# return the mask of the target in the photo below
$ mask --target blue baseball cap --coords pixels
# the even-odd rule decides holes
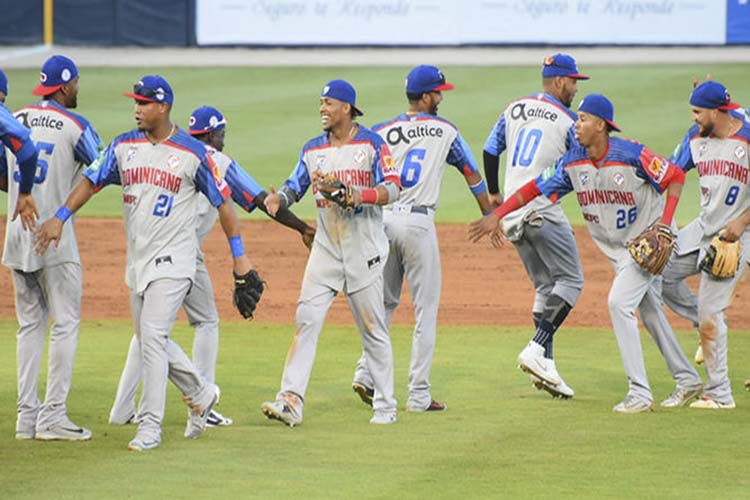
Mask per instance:
[[[6,74],[0,69],[0,92],[1,92],[7,96],[8,94],[8,79]]]
[[[429,65],[420,65],[411,70],[406,79],[406,92],[412,94],[434,92],[451,90],[455,88],[453,84],[447,83],[443,74],[437,67]]]
[[[191,135],[199,135],[213,131],[225,129],[227,122],[221,112],[215,108],[210,106],[202,106],[193,111],[189,119],[189,128],[188,133]]]
[[[329,82],[324,86],[321,92],[321,97],[329,97],[350,104],[356,115],[361,117],[364,113],[360,109],[356,107],[356,92],[353,86],[345,80],[337,79]]]
[[[578,108],[578,112],[584,112],[598,117],[602,119],[614,130],[619,132],[621,130],[614,121],[614,110],[613,105],[610,100],[603,95],[599,94],[589,94],[581,102]]]
[[[32,90],[32,94],[42,96],[46,96],[55,92],[78,76],[78,70],[74,62],[70,59],[61,55],[53,55],[43,64],[40,74],[40,83]]]
[[[696,87],[691,94],[689,103],[694,106],[710,109],[717,109],[723,111],[735,110],[741,107],[739,104],[732,102],[729,93],[724,85],[715,81],[705,81]]]
[[[124,93],[123,95],[134,99],[141,102],[151,102],[173,104],[174,98],[172,89],[168,82],[161,75],[146,75],[134,85],[132,93]]]
[[[575,58],[567,54],[559,53],[545,58],[542,69],[542,75],[544,78],[555,77],[566,77],[574,79],[585,80],[589,79],[591,77],[579,73],[578,70]]]

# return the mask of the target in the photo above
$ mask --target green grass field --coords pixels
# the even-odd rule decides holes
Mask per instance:
[[[318,97],[323,84],[333,78],[347,78],[357,87],[359,105],[366,112],[361,122],[368,126],[388,119],[407,109],[402,86],[409,67],[345,68],[336,67],[316,68],[285,67],[281,68],[90,68],[82,70],[78,110],[94,124],[105,142],[134,126],[132,101],[121,96],[143,74],[159,72],[168,78],[177,94],[172,118],[186,127],[190,112],[200,105],[209,104],[220,108],[229,120],[227,152],[238,160],[263,186],[280,185],[295,166],[302,144],[320,132]],[[693,77],[710,73],[734,92],[732,97],[742,103],[750,102],[750,91],[746,86],[747,66],[726,65],[705,65],[594,66],[581,68],[593,79],[581,83],[574,107],[586,93],[604,93],[614,101],[616,120],[623,130],[623,136],[643,142],[660,154],[669,155],[691,124],[690,108],[687,101]],[[439,112],[457,125],[471,146],[479,163],[485,139],[505,105],[511,100],[540,90],[539,68],[529,67],[447,67],[443,70],[458,89],[447,93]],[[474,219],[479,212],[459,173],[452,171],[446,175],[437,221],[459,222]],[[8,70],[11,85],[8,106],[14,110],[34,100],[29,90],[36,84],[39,72],[30,70]],[[114,186],[97,195],[81,212],[86,215],[121,216],[120,190]],[[697,214],[698,193],[695,176],[691,173],[678,213],[678,222],[684,224]],[[583,222],[573,196],[563,200],[566,210],[574,224]],[[316,216],[310,196],[295,210],[307,220]],[[0,210],[5,210],[4,195],[0,200]]]
[[[747,446],[743,435],[750,412],[740,361],[750,356],[750,331],[731,333],[731,364],[738,409],[721,412],[681,409],[629,416],[613,414],[610,409],[626,392],[626,383],[614,337],[609,330],[585,329],[563,331],[556,344],[560,370],[578,394],[570,401],[555,400],[531,387],[528,377],[515,368],[515,356],[529,338],[527,330],[504,328],[441,326],[433,373],[434,395],[450,405],[445,414],[400,414],[396,425],[379,427],[368,424],[370,413],[348,386],[361,345],[354,327],[325,327],[308,392],[303,426],[292,429],[265,419],[258,406],[275,396],[292,327],[238,323],[224,324],[218,376],[223,392],[219,409],[236,420],[231,428],[211,429],[195,442],[184,439],[185,408],[173,386],[169,389],[163,446],[154,452],[138,454],[125,450],[136,429],[107,425],[107,417],[131,331],[128,322],[85,322],[82,326],[69,412],[74,420],[93,429],[94,440],[84,443],[13,441],[15,414],[14,335],[0,336],[0,460],[2,499],[29,498],[85,499],[118,498],[578,498],[746,498],[750,482],[745,474]],[[399,408],[404,406],[411,329],[399,326],[393,330]],[[671,379],[653,343],[645,335],[642,340],[655,398],[664,398],[672,389]],[[191,331],[181,324],[174,335],[185,347],[191,344]],[[686,352],[692,352],[695,337],[688,331],[679,334]],[[0,329],[12,333],[15,324],[4,320]]]

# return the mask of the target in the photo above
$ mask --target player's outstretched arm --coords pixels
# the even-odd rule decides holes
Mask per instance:
[[[483,215],[488,215],[493,208],[489,199],[487,192],[487,187],[481,175],[478,171],[474,171],[465,176],[466,182],[475,198],[480,209]]]
[[[744,212],[738,217],[730,221],[725,228],[722,236],[726,241],[733,242],[738,240],[742,235],[750,223],[750,209]]]
[[[286,207],[280,207],[278,199],[274,202],[275,206],[274,215],[271,214],[266,201],[270,195],[263,190],[255,196],[254,202],[259,209],[281,224],[294,230],[300,233],[304,244],[309,249],[311,248],[315,234],[315,228],[310,226],[300,219]],[[270,189],[273,195],[278,196],[272,185]]]
[[[43,255],[47,250],[51,242],[55,241],[55,249],[58,246],[64,223],[92,197],[95,192],[94,184],[85,176],[74,188],[71,192],[63,205],[57,211],[55,215],[41,225],[35,232],[35,250],[38,255]]]
[[[249,259],[245,254],[241,236],[239,222],[230,199],[221,204],[217,207],[221,226],[230,243],[233,259],[233,272],[240,275],[248,273],[252,269],[252,265]]]
[[[491,235],[491,239],[493,246],[497,247],[501,242],[498,238],[498,233],[502,234],[502,228],[500,224],[503,217],[525,205],[533,199],[542,194],[534,179],[523,186],[504,201],[502,205],[483,218],[471,223],[469,229],[469,238],[471,242],[476,243],[487,234]]]

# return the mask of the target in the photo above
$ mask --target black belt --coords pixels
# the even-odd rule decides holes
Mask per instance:
[[[424,206],[420,206],[412,205],[411,208],[411,213],[418,213],[426,215],[428,214],[428,207]]]

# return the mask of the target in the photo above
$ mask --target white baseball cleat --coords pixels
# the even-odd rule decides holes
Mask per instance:
[[[668,408],[681,407],[685,405],[692,400],[701,394],[703,388],[702,384],[692,388],[684,388],[678,387],[673,391],[669,397],[660,403],[660,406]]]
[[[296,426],[302,424],[302,412],[285,399],[277,399],[276,401],[263,403],[261,409],[264,415],[271,420],[278,420],[290,427]]]
[[[218,386],[214,386],[214,393],[210,402],[207,406],[203,407],[192,405],[190,407],[189,415],[184,434],[185,438],[194,439],[200,436],[205,430],[208,418],[213,408],[218,402],[220,398],[220,390]]]
[[[553,398],[566,399],[573,398],[575,394],[572,388],[570,388],[561,378],[561,384],[554,386],[531,374],[531,377],[532,384],[536,389],[545,391],[550,394]]]
[[[613,407],[613,411],[617,413],[632,414],[652,411],[652,402],[639,399],[633,396],[628,395],[625,399]]]
[[[15,439],[20,440],[30,440],[35,438],[35,430],[36,429],[33,428],[29,429],[16,430],[15,435]]]
[[[704,361],[704,355],[702,346],[699,342],[699,344],[694,355],[694,359],[695,363],[701,365]]]
[[[207,419],[206,424],[207,427],[213,427],[230,426],[234,423],[232,419],[223,415],[215,410],[211,410]]]
[[[561,380],[554,367],[554,363],[544,357],[545,350],[544,347],[531,340],[518,356],[518,360],[519,368],[525,372],[536,376],[551,385],[556,386],[560,384]]]
[[[734,401],[726,402],[721,402],[707,396],[704,396],[690,404],[690,408],[707,409],[717,410],[718,409],[734,409],[736,406]]]
[[[370,420],[370,424],[376,424],[385,425],[395,423],[397,419],[396,412],[375,412],[373,416]]]
[[[80,441],[90,440],[93,434],[90,430],[79,426],[75,424],[68,418],[64,417],[58,424],[45,429],[37,429],[35,433],[35,439],[44,441],[51,440]]]
[[[128,445],[128,449],[132,451],[139,451],[137,452],[147,451],[158,447],[161,445],[159,438],[139,437],[137,434],[134,439],[130,441]]]

